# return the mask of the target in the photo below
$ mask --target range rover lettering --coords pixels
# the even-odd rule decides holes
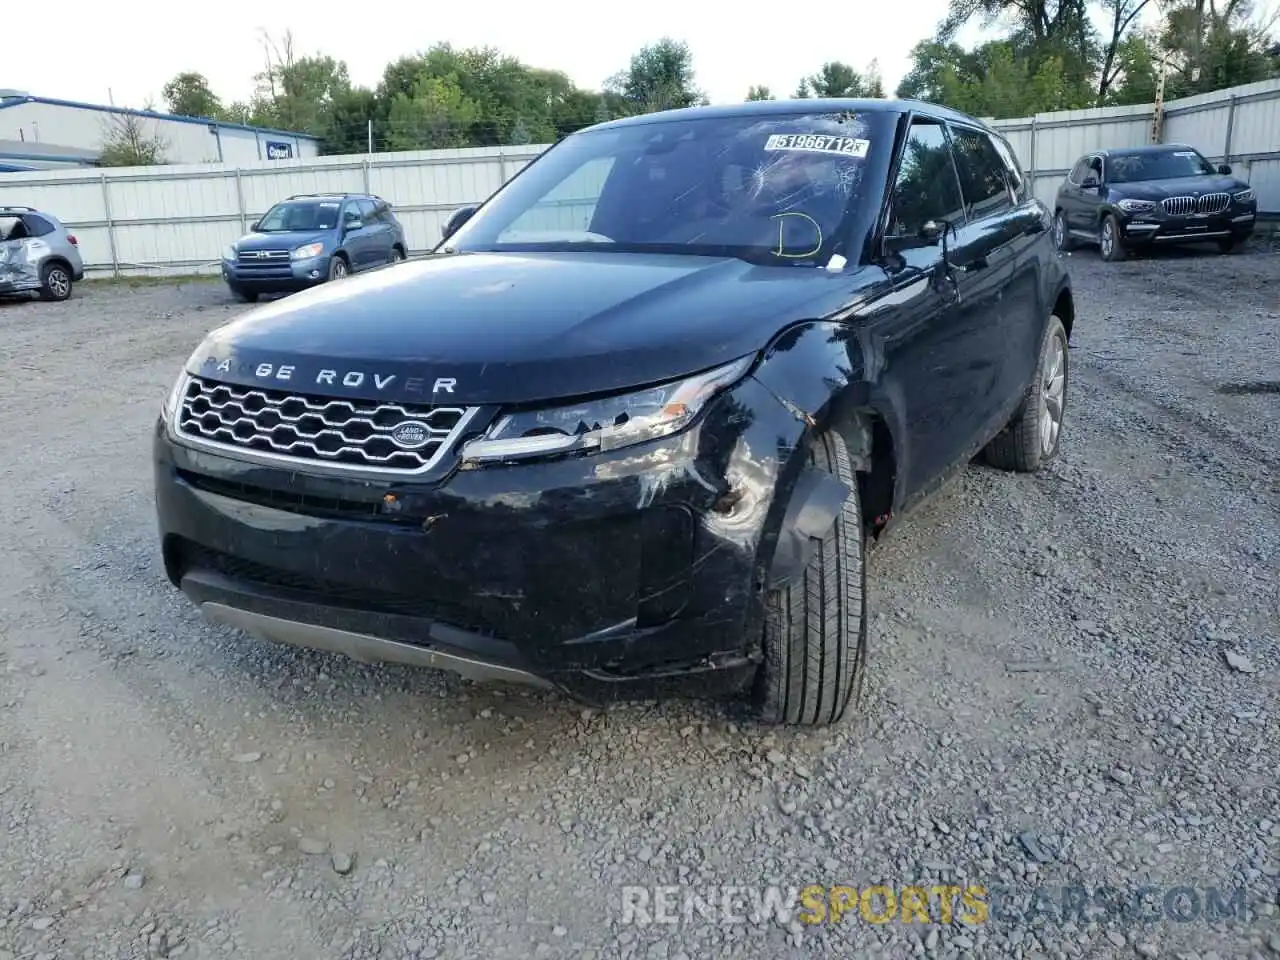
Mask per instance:
[[[1034,198],[1009,144],[975,118],[917,101],[802,100],[674,110],[599,124],[563,138],[480,205],[455,212],[432,254],[375,276],[353,278],[254,309],[211,333],[192,353],[163,402],[153,439],[160,546],[168,579],[213,620],[273,641],[452,670],[465,676],[551,686],[595,703],[647,691],[749,696],[766,722],[811,725],[836,723],[857,700],[868,647],[867,556],[886,529],[980,453],[998,469],[1035,472],[1060,451],[1074,308],[1069,277],[1051,238],[1051,210]]]

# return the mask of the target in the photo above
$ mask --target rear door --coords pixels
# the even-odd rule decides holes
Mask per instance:
[[[382,213],[382,205],[369,198],[361,198],[356,202],[368,237],[369,266],[381,265],[390,261],[392,241],[389,225]]]

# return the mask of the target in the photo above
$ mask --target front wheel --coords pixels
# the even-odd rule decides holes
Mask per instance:
[[[1243,242],[1242,238],[1236,237],[1227,237],[1218,240],[1217,244],[1220,252],[1224,254],[1230,254],[1235,252],[1242,246]]]
[[[1123,260],[1126,254],[1126,249],[1120,231],[1119,225],[1114,215],[1107,213],[1102,222],[1099,242],[1102,259],[1113,262]]]
[[[348,276],[349,272],[347,261],[340,256],[331,257],[328,275],[329,281],[339,280]]]
[[[999,469],[1021,472],[1035,472],[1056,456],[1060,448],[1067,395],[1069,362],[1068,343],[1065,328],[1058,316],[1051,315],[1034,377],[1017,411],[1001,433],[994,438],[984,450],[984,457],[990,465]]]
[[[863,529],[857,481],[844,439],[838,433],[829,432],[816,437],[810,452],[811,464],[834,475],[852,491],[832,526],[825,534],[799,578],[767,595],[763,647],[764,660],[756,679],[755,700],[760,719],[767,723],[826,727],[841,720],[861,685],[867,648],[866,572],[865,567],[866,538]]]
[[[237,300],[247,303],[254,303],[258,301],[259,297],[259,293],[255,291],[250,291],[234,286],[230,288],[233,295]]]

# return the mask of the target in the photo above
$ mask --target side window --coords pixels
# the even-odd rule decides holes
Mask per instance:
[[[1088,169],[1088,162],[1087,158],[1081,158],[1076,164],[1072,170],[1068,178],[1071,183],[1078,186],[1082,183]]]
[[[524,239],[536,239],[536,233],[550,234],[577,233],[591,230],[597,207],[614,166],[615,158],[610,156],[589,159],[569,174],[537,202],[508,225],[497,238],[497,242],[519,242]]]
[[[377,219],[377,212],[374,204],[372,200],[362,198],[357,200],[358,215],[367,225],[371,225],[375,223]]]
[[[952,130],[956,163],[960,178],[962,194],[970,218],[981,218],[1011,207],[1013,202],[1009,186],[1005,178],[1003,163],[988,136],[984,132],[955,126]]]
[[[357,201],[352,200],[347,202],[343,208],[342,217],[342,221],[344,226],[360,218]]]
[[[1003,162],[1006,175],[1016,197],[1020,199],[1025,197],[1027,183],[1021,167],[1010,145],[1003,138],[993,135],[990,139],[996,151]]]
[[[45,218],[34,214],[25,214],[22,219],[30,236],[37,237],[45,236],[53,232],[55,228],[52,223]]]
[[[946,136],[940,124],[928,121],[915,121],[908,136],[893,191],[888,236],[909,236],[917,234],[927,221],[953,220],[963,220],[961,193]]]

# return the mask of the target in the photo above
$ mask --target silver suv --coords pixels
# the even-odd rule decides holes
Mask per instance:
[[[0,297],[38,292],[43,300],[61,301],[70,298],[73,283],[84,278],[84,265],[75,236],[52,214],[30,207],[0,205]]]

